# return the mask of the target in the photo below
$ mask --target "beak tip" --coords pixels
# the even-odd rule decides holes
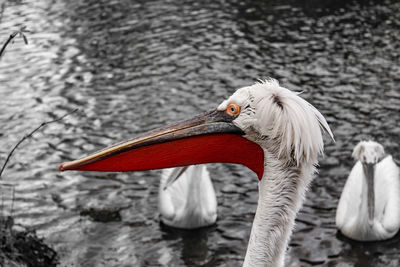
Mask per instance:
[[[59,171],[62,172],[68,169],[66,167],[65,165],[67,165],[67,162],[64,162],[60,164],[58,168]]]

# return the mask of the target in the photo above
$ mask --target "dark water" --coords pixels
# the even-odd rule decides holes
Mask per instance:
[[[70,160],[141,132],[214,108],[239,87],[251,84],[258,78],[275,77],[286,87],[299,91],[325,115],[335,134],[336,144],[326,138],[326,156],[320,162],[320,171],[309,191],[304,207],[299,215],[287,258],[287,266],[400,266],[400,234],[391,240],[378,243],[357,243],[342,237],[335,228],[334,217],[341,190],[352,165],[351,150],[358,141],[370,137],[382,143],[395,158],[400,159],[400,5],[398,1],[355,2],[339,1],[159,1],[33,1],[14,0],[3,3],[0,27],[1,41],[21,25],[28,26],[28,46],[18,39],[10,46],[0,62],[0,157],[5,158],[8,152],[22,136],[44,121],[53,119],[77,108],[81,109],[62,121],[50,125],[20,147],[3,176],[4,181],[15,186],[14,217],[19,225],[33,230],[58,252],[62,266],[240,266],[244,257],[257,199],[257,176],[240,165],[217,164],[209,165],[218,198],[218,221],[216,226],[193,232],[175,230],[160,226],[157,211],[157,192],[160,171],[129,173],[57,173],[59,162]]]

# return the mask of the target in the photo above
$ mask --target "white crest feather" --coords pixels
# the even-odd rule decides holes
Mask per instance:
[[[280,146],[279,151],[279,156],[284,156],[291,159],[292,154],[298,165],[302,162],[315,162],[318,155],[323,152],[323,142],[321,129],[325,130],[333,139],[333,135],[328,124],[320,112],[298,94],[280,86],[275,79],[269,79],[250,86],[239,89],[228,99],[223,102],[217,109],[223,110],[230,103],[234,102],[242,107],[241,115],[233,122],[247,133],[254,129],[261,136],[265,136],[270,139],[275,139]]]

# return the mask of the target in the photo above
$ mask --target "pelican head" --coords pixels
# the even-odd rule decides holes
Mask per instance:
[[[298,166],[302,163],[315,163],[318,155],[323,152],[323,141],[321,127],[326,130],[333,139],[333,135],[325,119],[320,112],[296,93],[280,86],[276,80],[272,79],[259,82],[253,85],[239,89],[230,97],[219,105],[217,110],[226,110],[234,112],[236,106],[241,107],[241,111],[238,117],[233,122],[235,125],[246,133],[245,137],[274,153],[279,157],[289,161],[293,161]]]
[[[368,141],[362,141],[357,144],[354,149],[352,154],[353,158],[360,161],[362,165],[365,179],[367,187],[367,195],[368,217],[368,222],[371,227],[373,225],[375,204],[374,184],[375,168],[376,164],[382,160],[385,156],[385,152],[383,146],[376,142],[370,140]]]
[[[355,160],[359,160],[361,163],[374,165],[384,158],[385,154],[385,153],[384,149],[382,145],[376,142],[369,140],[367,141],[361,141],[354,147],[352,155]]]
[[[237,163],[245,165],[255,172],[261,181],[264,169],[264,148],[268,147],[269,151],[281,158],[294,163],[297,167],[302,163],[316,164],[317,157],[323,150],[323,142],[321,128],[326,130],[333,139],[333,135],[325,119],[320,112],[296,93],[280,86],[276,80],[268,79],[247,87],[240,88],[231,96],[225,100],[214,110],[201,114],[190,119],[169,125],[140,135],[135,138],[112,146],[75,161],[61,163],[59,171],[69,170],[102,171],[132,171],[181,166],[196,164],[219,162]]]

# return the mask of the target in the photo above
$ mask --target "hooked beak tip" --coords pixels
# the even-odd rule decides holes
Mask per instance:
[[[58,168],[59,171],[62,172],[66,170],[65,166],[67,163],[68,162],[64,162],[60,164]]]

